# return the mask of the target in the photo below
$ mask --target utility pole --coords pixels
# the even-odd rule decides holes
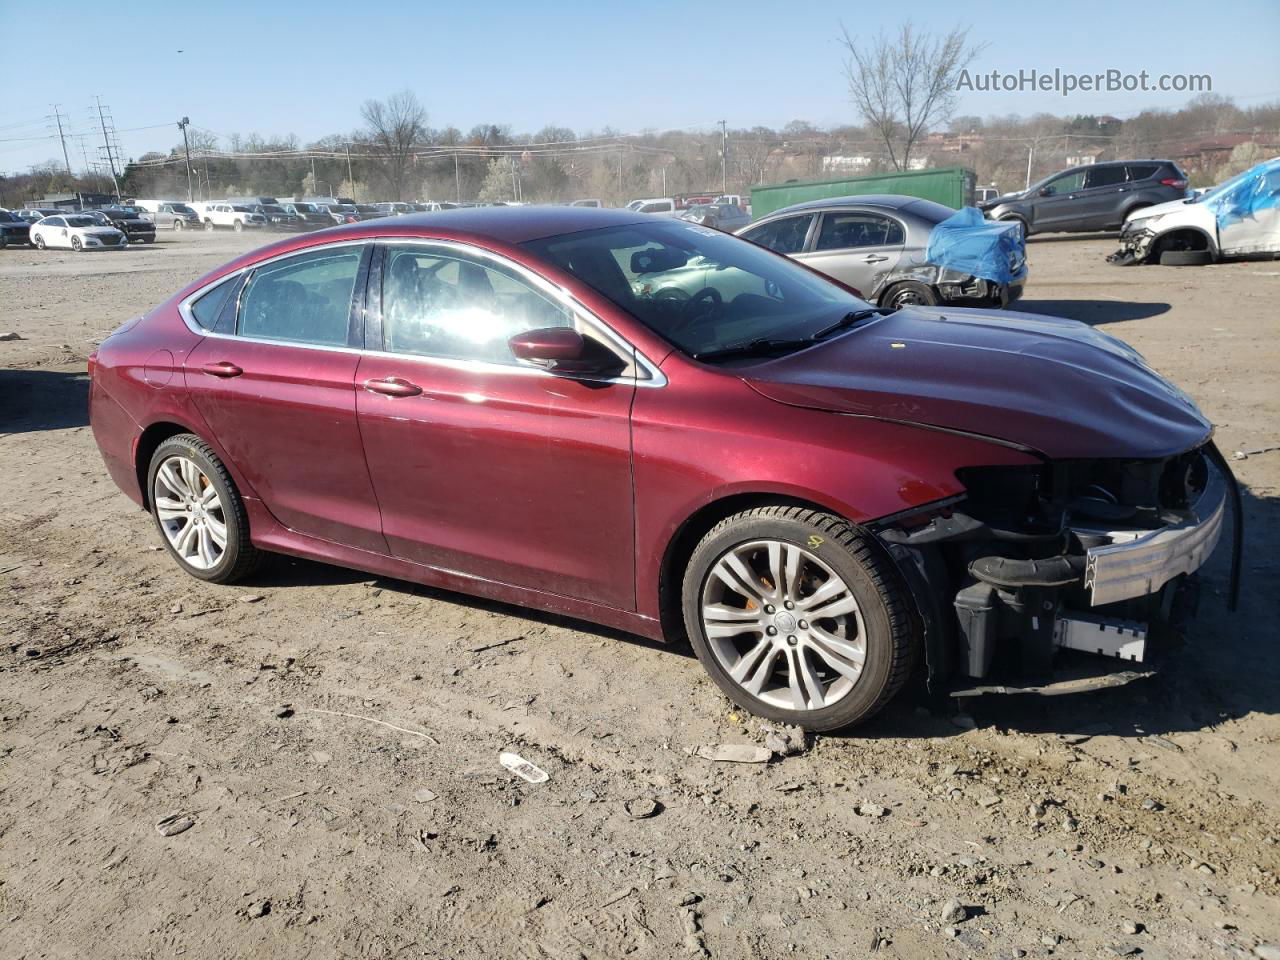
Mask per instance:
[[[188,184],[188,202],[193,201],[192,171],[191,160],[187,127],[189,124],[189,118],[185,116],[177,123],[183,133],[186,164],[186,169]]]
[[[355,184],[352,172],[352,167],[350,151],[350,143],[348,142],[345,146],[348,171],[348,182],[349,182],[353,200],[357,199],[355,195],[356,191]]]
[[[459,165],[459,156],[457,152],[454,152],[453,156],[455,169],[455,178],[456,202],[460,204],[461,202],[460,178]]]
[[[116,173],[115,162],[105,124],[105,118],[101,103],[100,97],[95,97],[102,131],[104,139],[104,145],[116,196],[119,197],[119,185]]]
[[[53,105],[55,112],[55,118],[64,156],[64,161],[69,178],[72,175],[65,138],[59,112],[59,105]]]
[[[1029,188],[1032,168],[1032,159],[1034,155],[1035,147],[1035,140],[1033,139],[1029,146],[1027,165],[1026,178],[1024,189]]]
[[[721,152],[722,166],[722,194],[727,194],[727,127],[725,119],[718,122],[721,126],[722,140]]]

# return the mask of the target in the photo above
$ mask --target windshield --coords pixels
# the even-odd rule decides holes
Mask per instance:
[[[6,211],[0,211],[0,222],[20,222],[18,217]]]
[[[66,221],[67,225],[71,227],[93,227],[99,222],[88,216],[67,216]]]
[[[169,206],[173,213],[187,215],[189,214],[194,215],[194,210],[190,207],[184,204],[173,204]]]
[[[782,257],[738,238],[686,222],[657,219],[650,223],[607,228],[529,241],[523,245],[578,278],[688,354],[705,354],[762,339],[791,341],[810,337],[854,311],[869,309],[869,305],[843,288]]]
[[[300,213],[312,213],[317,212],[316,208],[314,205],[307,203],[297,203],[293,205],[295,210]]]
[[[283,207],[272,204],[264,204],[257,207],[258,212],[270,213],[271,214],[282,215],[286,213]]]
[[[338,204],[336,205],[330,205],[328,208],[330,212],[345,213],[353,213],[357,211],[354,205],[346,204]]]

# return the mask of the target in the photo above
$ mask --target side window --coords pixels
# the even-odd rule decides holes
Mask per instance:
[[[429,246],[408,245],[388,247],[383,269],[382,306],[384,349],[391,352],[450,359],[474,360],[515,365],[520,363],[511,352],[507,341],[518,333],[549,327],[574,327],[574,317],[571,309],[546,297],[513,272],[490,263]]]
[[[66,226],[65,221],[60,217],[51,217],[48,221],[48,225],[58,227]]]
[[[1153,164],[1147,164],[1143,165],[1136,164],[1128,166],[1128,180],[1134,181],[1144,180],[1153,177],[1157,169],[1157,165]]]
[[[207,330],[213,330],[229,294],[235,289],[237,277],[233,277],[223,281],[192,303],[190,312],[200,326]]]
[[[1065,195],[1082,189],[1087,171],[1081,170],[1058,178],[1045,185],[1051,189],[1054,195]]]
[[[358,246],[344,246],[306,253],[270,264],[255,271],[246,284],[241,299],[237,332],[242,336],[320,345],[345,346],[348,341],[348,320],[362,249]]]
[[[856,211],[845,213],[827,213],[823,215],[822,225],[814,250],[831,250],[875,246],[900,245],[905,242],[904,230],[899,222],[889,217],[877,214]]]
[[[779,219],[762,225],[744,233],[743,237],[781,254],[795,254],[802,251],[806,237],[813,219],[813,215],[803,215]]]
[[[1087,172],[1086,188],[1093,188],[1117,185],[1125,182],[1126,178],[1125,166],[1106,166],[1093,168]]]

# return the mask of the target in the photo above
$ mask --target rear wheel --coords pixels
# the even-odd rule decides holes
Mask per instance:
[[[940,300],[933,288],[926,284],[915,281],[905,281],[892,285],[880,299],[882,306],[897,309],[907,306],[936,306]]]
[[[148,471],[148,488],[151,511],[168,551],[186,572],[200,579],[217,583],[232,583],[248,575],[259,563],[261,554],[250,542],[247,517],[243,503],[228,472],[212,450],[195,435],[183,434],[171,438],[162,443],[153,454]]]
[[[185,225],[183,219],[177,218],[173,221],[172,228],[175,232],[179,232],[185,230]]]
[[[244,228],[243,222],[239,220],[235,220],[233,226],[233,230],[238,233],[243,232]]]
[[[213,232],[215,229],[215,225],[211,219],[206,219],[204,222],[204,228],[206,232]]]
[[[904,587],[891,562],[870,538],[837,516],[801,507],[775,505],[738,513],[713,527],[694,550],[685,570],[682,597],[685,625],[698,658],[713,679],[735,703],[760,716],[814,730],[833,730],[867,719],[884,706],[907,679],[919,646]]]

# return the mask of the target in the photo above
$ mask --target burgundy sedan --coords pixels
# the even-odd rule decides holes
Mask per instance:
[[[373,221],[283,240],[228,263],[112,333],[91,361],[91,427],[114,481],[151,514],[169,554],[192,576],[223,584],[248,576],[264,552],[282,552],[581,618],[654,638],[689,639],[713,679],[746,710],[816,730],[846,726],[879,710],[923,658],[931,685],[993,677],[1010,665],[1042,678],[1063,647],[1143,660],[1148,625],[1161,621],[1217,540],[1232,485],[1201,412],[1122,342],[1078,323],[1000,312],[872,308],[852,290],[754,244],[698,225],[618,211],[537,207],[470,209]]]

